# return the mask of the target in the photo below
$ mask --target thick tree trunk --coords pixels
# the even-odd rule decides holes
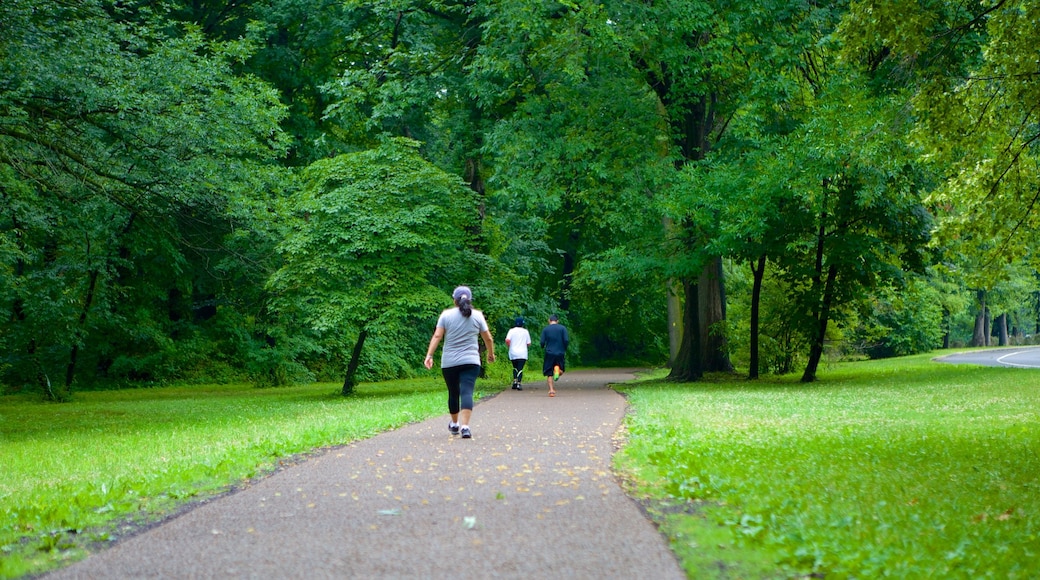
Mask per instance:
[[[359,334],[358,338],[352,352],[342,389],[342,395],[346,396],[352,394],[356,383],[356,373],[359,366],[360,358],[364,343],[367,337],[368,331],[363,329]]]
[[[729,358],[726,340],[726,311],[723,268],[721,258],[714,258],[704,267],[699,280],[699,320],[701,336],[702,360],[702,369],[706,372],[733,372],[733,367]]]
[[[998,337],[998,346],[1008,346],[1009,342],[1007,318],[1007,314],[1005,313],[999,316],[996,320],[996,329]]]
[[[753,284],[750,311],[750,346],[749,379],[755,379],[759,378],[759,325],[760,299],[765,268],[767,259],[765,255],[761,255],[756,264],[752,264]]]
[[[487,250],[487,246],[483,224],[486,217],[486,191],[484,179],[482,172],[482,163],[479,157],[465,159],[465,178],[469,187],[476,195],[476,201],[477,219],[467,228],[470,235],[470,244],[474,250],[483,252]]]
[[[699,378],[705,370],[720,371],[733,371],[725,346],[725,332],[712,334],[709,330],[716,324],[725,324],[725,303],[724,282],[721,272],[721,258],[708,263],[701,274],[702,280],[697,286],[700,293],[696,300],[690,300],[688,293],[690,281],[684,280],[685,297],[681,345],[674,364],[684,369],[678,374]],[[681,170],[688,161],[704,160],[711,147],[710,133],[715,127],[715,114],[718,104],[718,93],[703,94],[696,100],[679,103],[669,102],[671,95],[667,88],[669,83],[660,83],[651,83],[667,110],[673,129],[679,137],[676,143],[679,147],[682,157],[675,162],[676,169]],[[690,372],[688,361],[682,359],[691,354],[683,351],[684,346],[695,342],[700,343],[692,355],[700,358],[695,374]],[[692,240],[703,240],[703,233],[697,230],[682,233]],[[691,308],[701,308],[693,317],[687,310]],[[688,322],[696,318],[699,324],[691,327]]]
[[[683,336],[679,351],[668,378],[671,380],[687,382],[699,380],[703,375],[703,370],[701,366],[701,356],[700,333],[696,331],[699,327],[698,302],[699,291],[697,282],[685,278],[682,282],[683,286],[685,302],[683,310]]]
[[[829,269],[818,316],[816,331],[812,341],[808,363],[800,382],[815,382],[817,370],[823,354],[825,337],[829,319],[829,311],[833,298],[833,290],[837,272],[836,266],[831,265]]]
[[[986,346],[986,332],[985,315],[980,311],[976,316],[972,339],[970,345],[976,347]]]

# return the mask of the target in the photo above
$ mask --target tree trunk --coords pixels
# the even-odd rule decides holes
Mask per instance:
[[[714,324],[725,323],[725,304],[724,283],[721,273],[721,259],[707,263],[701,275],[704,279],[701,283],[692,285],[702,294],[691,301],[689,294],[690,280],[683,281],[685,295],[681,344],[673,368],[672,375],[682,376],[689,377],[681,380],[695,380],[700,378],[705,370],[722,371],[733,371],[725,346],[724,333],[717,333],[713,337],[709,331]],[[651,83],[666,111],[674,132],[681,156],[674,164],[680,172],[687,162],[702,160],[706,157],[711,147],[710,133],[715,127],[715,115],[718,104],[718,93],[712,92],[690,101],[670,102],[669,81]],[[703,233],[699,231],[690,231],[682,233],[692,240],[703,240]],[[696,371],[692,370],[690,361],[684,359],[688,356],[696,356],[700,358],[696,365]],[[684,352],[684,346],[699,343],[692,353]],[[687,312],[691,308],[704,308],[696,313]],[[689,326],[690,320],[698,320],[697,326]]]
[[[73,333],[72,339],[74,341],[70,351],[69,360],[66,371],[65,384],[65,396],[71,395],[72,389],[72,385],[74,378],[82,330],[85,325],[95,294],[96,285],[99,274],[99,270],[94,270],[89,273],[88,285],[82,309],[79,316],[77,328]]]
[[[465,178],[469,187],[475,194],[477,202],[476,207],[477,213],[476,218],[471,225],[467,227],[470,248],[479,253],[487,253],[489,246],[486,238],[484,224],[486,216],[486,193],[485,184],[482,172],[482,163],[479,157],[465,159]]]
[[[808,362],[800,382],[815,382],[817,369],[823,354],[824,343],[829,316],[829,310],[833,297],[833,290],[837,272],[837,266],[830,265],[817,320],[817,328],[812,340]]]
[[[570,304],[570,297],[577,257],[574,251],[569,250],[564,252],[563,257],[563,266],[561,280],[560,295],[558,303],[560,311],[565,312],[569,310]],[[579,237],[577,233],[571,233],[571,239],[574,243],[573,248],[576,248]]]
[[[367,337],[368,331],[364,329],[359,333],[358,338],[352,352],[342,389],[342,395],[346,396],[352,394],[356,383],[356,372],[359,367],[360,358],[364,343]]]
[[[974,347],[986,346],[986,339],[985,335],[986,331],[985,317],[981,310],[976,316],[972,339],[970,345]]]
[[[698,301],[699,290],[696,282],[689,279],[682,279],[685,302],[683,310],[683,336],[679,351],[668,378],[672,380],[686,382],[699,380],[702,376],[700,334],[697,330],[699,328]]]
[[[812,280],[813,300],[815,301],[811,309],[812,320],[816,323],[816,327],[812,331],[809,359],[801,380],[803,382],[815,382],[818,365],[823,353],[823,345],[827,323],[827,310],[829,306],[827,296],[827,283],[822,282],[824,265],[827,216],[826,196],[824,196],[821,210],[816,243],[816,252],[814,266],[814,276]],[[828,283],[832,273],[836,272],[834,265],[829,268]],[[827,190],[829,180],[824,180],[823,189]]]
[[[726,340],[726,312],[723,271],[721,258],[714,258],[704,267],[699,280],[699,318],[702,354],[702,369],[706,372],[733,372],[733,367],[729,358]]]
[[[676,291],[676,282],[670,279],[667,283],[667,313],[669,344],[669,366],[674,365],[678,355],[683,334],[682,332],[683,326],[681,302],[680,296]]]
[[[767,258],[764,254],[758,258],[757,264],[752,264],[753,282],[752,295],[750,309],[750,346],[749,379],[755,379],[759,378],[759,313],[762,285]]]
[[[667,318],[669,343],[669,366],[674,365],[678,355],[683,334],[682,317],[681,291],[678,283],[673,279],[667,279],[666,284]],[[663,230],[666,236],[672,235],[675,229],[674,221],[665,215],[662,219]],[[663,153],[667,155],[667,147]]]
[[[996,328],[998,336],[998,346],[1008,346],[1009,342],[1007,318],[1007,314],[1003,312],[996,320]]]
[[[977,290],[977,298],[979,305],[979,309],[976,317],[972,340],[970,346],[980,347],[987,345],[988,326],[986,323],[986,292],[983,290]]]

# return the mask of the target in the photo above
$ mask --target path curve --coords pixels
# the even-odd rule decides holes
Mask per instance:
[[[973,364],[987,366],[1003,366],[1008,367],[1040,369],[1040,346],[1021,346],[1017,347],[979,350],[946,355],[935,358],[940,362],[963,364]]]
[[[558,381],[558,397],[548,398],[544,383],[528,383],[522,392],[507,390],[475,406],[471,440],[450,436],[445,415],[328,451],[261,480],[240,491],[207,503],[46,577],[55,579],[118,578],[606,578],[619,577],[686,578],[663,537],[620,487],[611,472],[612,438],[622,421],[627,402],[606,385],[632,379],[630,371],[600,370],[568,372]]]

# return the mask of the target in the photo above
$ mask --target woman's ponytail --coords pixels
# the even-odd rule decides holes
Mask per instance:
[[[473,311],[471,303],[472,292],[467,286],[459,286],[454,291],[452,295],[454,301],[460,312],[464,317],[469,318]]]

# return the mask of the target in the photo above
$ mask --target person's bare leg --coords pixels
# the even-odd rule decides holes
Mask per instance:
[[[460,413],[451,413],[451,422],[457,424],[458,424],[459,414]]]
[[[549,394],[551,395],[555,394],[555,385],[554,380],[552,376],[547,377],[547,378]]]
[[[459,415],[459,422],[461,426],[468,426],[472,411],[471,409],[461,409]]]

